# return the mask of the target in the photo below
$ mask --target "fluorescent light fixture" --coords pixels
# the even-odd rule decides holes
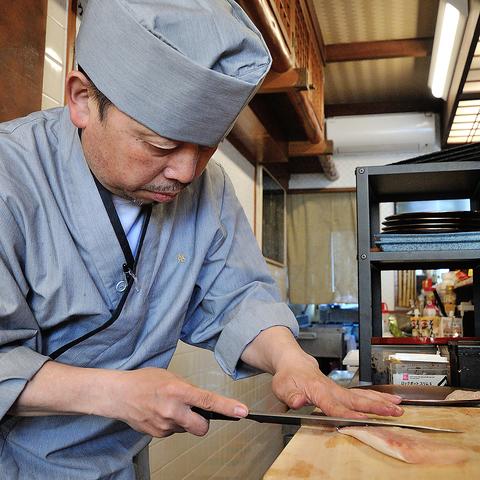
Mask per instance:
[[[428,83],[432,91],[434,97],[446,99],[451,82],[455,65],[463,34],[468,13],[468,0],[440,0],[435,33],[429,79]]]
[[[464,100],[459,102],[460,105],[457,109],[447,141],[448,144],[460,144],[478,142],[480,141],[480,109],[479,100]],[[468,115],[463,114],[466,110],[470,111]]]

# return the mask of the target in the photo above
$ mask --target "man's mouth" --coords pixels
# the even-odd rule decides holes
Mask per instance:
[[[148,191],[149,195],[155,201],[161,203],[171,201],[177,196],[180,191],[174,192],[158,192]]]

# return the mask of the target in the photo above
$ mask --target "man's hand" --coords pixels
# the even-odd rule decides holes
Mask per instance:
[[[317,361],[302,350],[289,330],[284,327],[272,327],[262,332],[244,351],[241,358],[246,363],[273,374],[272,388],[277,397],[291,408],[296,409],[306,405],[314,405],[320,408],[326,415],[353,418],[366,418],[363,412],[386,416],[400,416],[404,412],[398,405],[401,401],[401,397],[372,391],[350,389],[346,389],[336,384],[328,378],[320,371]]]
[[[312,357],[304,354],[295,356],[274,374],[272,388],[277,397],[291,408],[296,409],[306,405],[314,405],[318,407],[326,414],[330,416],[353,418],[363,418],[367,416],[361,412],[366,412],[386,416],[402,416],[403,410],[396,405],[401,401],[400,397],[377,392],[357,389],[346,389],[341,387],[320,372],[317,361]]]
[[[213,392],[195,387],[174,374],[165,370],[156,368],[148,368],[139,370],[126,372],[120,372],[122,377],[114,390],[118,396],[111,401],[115,403],[113,412],[106,412],[110,416],[122,420],[138,431],[143,432],[155,437],[165,437],[175,433],[187,432],[200,436],[206,435],[209,427],[209,422],[199,415],[192,412],[190,407],[195,406],[210,411],[237,418],[246,416],[248,412],[247,407],[236,400],[221,396]]]
[[[245,417],[248,412],[247,407],[240,402],[194,386],[167,370],[156,368],[148,368],[131,371],[121,371],[73,367],[49,360],[27,384],[19,398],[10,411],[12,415],[27,416],[39,416],[65,414],[86,414],[103,416],[123,421],[138,431],[156,437],[165,437],[177,432],[188,432],[200,436],[207,434],[209,423],[203,417],[191,411],[191,405],[232,417]]]

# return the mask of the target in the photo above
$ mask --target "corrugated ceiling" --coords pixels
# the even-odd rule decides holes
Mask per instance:
[[[480,41],[476,46],[474,55],[472,59],[469,71],[462,92],[468,99],[461,100],[458,104],[447,142],[449,144],[458,144],[480,142]]]
[[[327,64],[325,79],[325,99],[327,104],[361,103],[366,102],[406,101],[426,99],[431,96],[427,83],[430,58],[395,58],[389,59],[334,63]]]
[[[318,16],[325,44],[345,43],[382,40],[412,38],[433,36],[434,32],[438,7],[438,0],[312,0]]]
[[[313,0],[325,44],[347,43],[386,40],[418,38],[434,36],[438,4],[438,0]],[[326,70],[325,100],[327,104],[354,103],[432,99],[431,94],[427,86],[430,58],[397,58],[388,59],[335,63],[328,64]]]

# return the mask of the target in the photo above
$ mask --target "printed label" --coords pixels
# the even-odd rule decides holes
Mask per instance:
[[[444,375],[423,375],[419,374],[399,373],[395,373],[393,376],[393,384],[398,385],[413,385],[436,386],[443,386],[447,384],[447,377]]]

